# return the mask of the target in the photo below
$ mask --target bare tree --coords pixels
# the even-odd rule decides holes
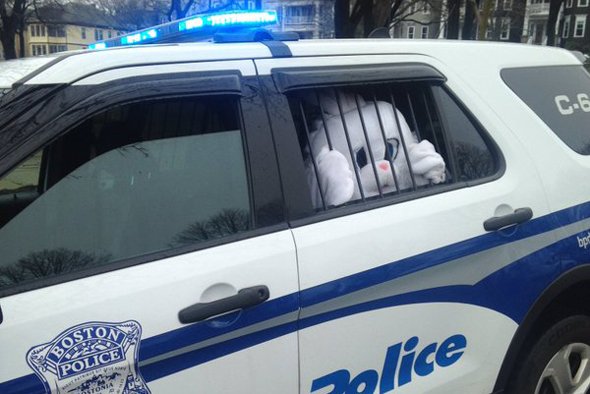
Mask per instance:
[[[522,37],[524,28],[524,21],[526,10],[526,0],[513,0],[511,16],[511,21],[509,37],[509,41],[518,43],[522,41]]]
[[[465,13],[464,20],[461,37],[464,40],[472,40],[476,38],[476,31],[478,26],[479,16],[479,10],[480,0],[466,0],[465,5]]]
[[[250,229],[250,218],[247,211],[235,209],[226,209],[215,215],[208,220],[196,222],[192,224],[175,237],[173,245],[185,245],[223,237],[245,231]]]
[[[167,0],[88,0],[88,3],[96,6],[111,17],[120,27],[124,27],[130,30],[136,30],[141,29],[158,24],[163,22],[167,14],[168,6]]]
[[[23,34],[25,26],[25,15],[32,2],[29,0],[0,0],[0,41],[3,47],[4,59],[13,59],[17,58],[16,41],[17,34],[20,34],[21,50],[23,43]]]
[[[439,23],[439,20],[428,22],[414,19],[415,14],[426,4],[433,9],[438,9],[438,4],[430,0],[336,0],[334,6],[334,12],[335,34],[337,38],[361,36],[366,37],[376,28],[384,27],[389,28],[402,21],[412,21],[422,24],[426,24]]]
[[[4,58],[7,60],[17,58],[20,51],[20,56],[23,56],[25,49],[24,33],[26,28],[27,17],[34,16],[34,10],[38,7],[46,5],[60,5],[62,0],[0,0],[0,41],[2,45]],[[17,53],[16,42],[17,35],[19,38],[19,50]]]
[[[395,0],[336,0],[334,5],[335,9],[335,34],[337,38],[353,37],[357,35],[368,36],[375,27],[384,26],[383,22],[376,20],[381,16],[390,16],[390,10]],[[375,13],[376,9],[380,12]]]
[[[181,0],[171,0],[169,10],[167,14],[168,20],[179,19],[186,17],[191,8],[195,5],[195,0],[189,0],[185,1]]]
[[[391,28],[402,22],[412,22],[424,26],[438,26],[438,29],[442,28],[441,18],[444,13],[442,7],[443,3],[439,1],[423,0],[396,0],[393,4],[388,23]],[[425,18],[422,12],[426,7],[429,10],[430,18]],[[440,30],[434,36],[439,36]]]
[[[230,9],[241,9],[247,7],[247,0],[170,0],[170,2],[167,14],[168,20],[171,20],[183,18],[187,16],[191,13],[196,13],[215,12]],[[262,0],[256,0],[255,5],[257,8],[261,8],[262,4]]]
[[[0,286],[16,284],[22,282],[40,278],[45,278],[76,271],[88,267],[96,266],[104,264],[112,259],[110,255],[97,256],[85,252],[59,248],[60,249],[45,250],[31,253],[20,259],[14,264],[0,268]]]
[[[547,46],[556,46],[555,34],[555,30],[557,21],[558,14],[560,9],[564,3],[564,0],[550,0],[549,12],[548,19],[546,27],[547,41]]]
[[[486,35],[489,28],[492,23],[492,17],[494,9],[494,0],[483,0],[483,6],[480,14],[479,15],[478,25],[479,25],[478,39],[482,40],[486,39]]]
[[[459,39],[460,19],[460,0],[447,0],[447,10],[448,16],[446,38],[449,39]]]

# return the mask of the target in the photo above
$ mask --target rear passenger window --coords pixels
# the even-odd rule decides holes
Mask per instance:
[[[298,90],[289,94],[290,107],[295,119],[314,208],[320,210],[349,203],[419,192],[437,191],[442,186],[482,180],[493,176],[499,169],[498,156],[477,125],[443,87],[423,82],[415,82],[307,89]]]
[[[590,74],[581,66],[557,66],[553,67],[533,67],[503,70],[501,74],[505,82],[552,130],[565,143],[576,152],[585,155],[590,155]]]
[[[0,288],[65,274],[151,253],[228,236],[249,230],[253,225],[245,157],[238,111],[238,100],[230,96],[142,102],[116,107],[88,119],[31,157],[0,180]]]
[[[456,101],[440,86],[432,87],[442,121],[442,125],[452,151],[450,156],[454,162],[457,181],[475,181],[492,176],[498,169],[498,164],[494,157],[493,151],[489,143],[484,140],[483,135],[460,107]]]

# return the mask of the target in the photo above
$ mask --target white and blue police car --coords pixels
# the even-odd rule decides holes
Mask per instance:
[[[276,12],[199,16],[95,44],[94,49],[0,63],[0,393],[190,393],[371,394],[436,393],[501,394],[587,393],[590,386],[590,76],[577,55],[561,49],[519,45],[418,40],[301,40],[260,30],[217,32],[214,40],[195,43],[174,43],[221,27],[275,22]],[[351,194],[336,204],[330,198],[342,191],[320,174],[342,164]],[[442,169],[437,181],[424,180],[415,151],[417,146]],[[322,129],[328,146],[319,156],[312,147]],[[395,182],[386,186],[377,175],[384,167]],[[332,162],[337,138],[346,145]],[[393,129],[379,109],[395,115]],[[405,127],[410,134],[388,135]]]

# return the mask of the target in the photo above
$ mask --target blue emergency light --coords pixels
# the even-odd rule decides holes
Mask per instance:
[[[203,39],[222,29],[227,30],[258,27],[274,24],[278,22],[277,12],[272,10],[265,11],[236,11],[193,16],[134,32],[115,38],[94,43],[89,45],[87,49],[97,50],[120,46],[150,43],[181,41],[183,37],[189,35]]]

